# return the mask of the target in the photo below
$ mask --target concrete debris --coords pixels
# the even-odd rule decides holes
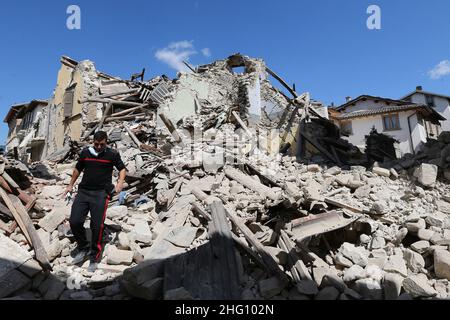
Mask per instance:
[[[339,290],[334,287],[326,287],[321,290],[320,290],[318,294],[316,295],[315,300],[337,300],[337,299],[339,296]]]
[[[390,177],[391,173],[390,170],[384,168],[378,167],[374,167],[372,170],[372,172],[380,176],[389,177]]]
[[[417,177],[419,183],[425,187],[432,187],[435,182],[437,177],[438,171],[438,167],[435,165],[428,164],[424,163],[419,166],[414,172],[414,176]]]
[[[393,273],[386,273],[384,277],[383,285],[384,289],[384,296],[386,300],[397,300],[401,293],[403,280],[403,277],[397,274]]]
[[[259,288],[261,296],[267,299],[269,299],[280,293],[284,288],[285,286],[280,280],[278,277],[273,277],[268,279],[262,280],[259,283]]]
[[[191,73],[179,73],[177,80],[159,76],[146,81],[141,77],[125,80],[98,72],[91,61],[78,62],[65,56],[62,60],[64,67],[58,78],[58,87],[51,101],[32,101],[21,111],[14,109],[8,119],[12,126],[30,110],[37,110],[40,116],[25,137],[14,129],[5,157],[0,157],[0,187],[3,191],[0,204],[0,298],[72,299],[260,299],[329,300],[450,298],[448,287],[450,264],[450,133],[444,131],[437,141],[428,141],[419,153],[399,159],[383,149],[385,143],[393,143],[389,137],[374,132],[368,137],[365,153],[342,139],[338,128],[320,112],[321,105],[311,99],[308,93],[299,94],[260,60],[237,54],[208,65],[193,67]],[[89,144],[96,129],[109,132],[110,141],[120,153],[128,171],[123,193],[111,197],[104,226],[105,251],[96,271],[88,270],[89,262],[73,267],[71,253],[76,246],[69,226],[71,199],[59,198],[69,182],[78,152]],[[290,93],[285,94],[271,83],[270,75]],[[243,67],[243,73],[234,72],[237,67]]]
[[[383,290],[380,283],[377,281],[371,278],[365,278],[363,279],[357,280],[355,283],[355,290],[363,296],[364,298],[374,300],[379,300],[383,299]]]
[[[412,275],[403,280],[403,287],[408,294],[415,298],[422,297],[426,298],[427,297],[433,297],[437,295],[437,293],[434,288],[429,285],[427,276],[424,274],[419,274],[415,275]]]
[[[364,267],[367,265],[369,256],[369,252],[365,250],[365,249],[361,247],[357,247],[354,245],[350,243],[345,243],[340,247],[339,252],[345,257],[349,259],[355,264],[360,265],[358,266]]]
[[[449,251],[439,250],[435,250],[434,253],[434,271],[436,275],[438,278],[450,280],[450,253]]]
[[[132,251],[122,250],[118,249],[114,246],[110,246],[108,249],[107,256],[107,264],[114,265],[122,265],[120,264],[127,265],[131,265],[133,258],[134,255]]]

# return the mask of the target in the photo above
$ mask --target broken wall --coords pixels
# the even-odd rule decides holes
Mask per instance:
[[[94,121],[97,116],[97,103],[81,103],[82,100],[97,93],[100,86],[98,75],[94,65],[91,61],[86,60],[81,62],[75,66],[70,66],[63,63],[58,74],[57,85],[54,92],[54,96],[50,103],[48,118],[49,129],[48,136],[48,145],[45,152],[45,156],[49,155],[63,148],[69,137],[72,140],[80,140],[83,132],[85,123],[89,121]],[[74,92],[69,94],[73,95],[72,99],[66,97],[70,90]],[[89,110],[94,108],[94,113]],[[71,111],[65,108],[71,108]]]

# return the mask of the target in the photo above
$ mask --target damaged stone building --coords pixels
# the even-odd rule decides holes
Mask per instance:
[[[175,80],[161,75],[144,82],[144,72],[125,81],[96,71],[91,62],[77,62],[64,57],[54,96],[42,109],[41,116],[55,132],[43,136],[50,141],[42,160],[26,165],[10,156],[0,158],[0,299],[89,300],[155,299],[212,300],[218,299],[359,300],[450,299],[450,141],[450,132],[444,132],[435,140],[427,141],[420,152],[398,159],[386,156],[386,152],[362,153],[358,147],[341,138],[339,127],[328,119],[328,110],[305,93],[299,94],[261,60],[235,54],[223,60],[197,67],[189,66],[190,72],[179,74]],[[71,198],[60,198],[69,183],[79,150],[88,144],[93,133],[100,129],[108,132],[110,145],[119,151],[128,171],[123,191],[113,196],[106,211],[104,253],[97,269],[89,271],[86,263],[76,266],[70,253],[76,247],[69,223]],[[21,129],[12,121],[25,118],[18,110],[32,110],[27,106],[14,109],[7,118],[13,135]],[[379,141],[390,137],[372,134]],[[30,132],[30,140],[41,135]]]
[[[95,121],[102,116],[102,104],[92,103],[80,103],[80,101],[101,91],[107,91],[109,87],[102,89],[102,81],[116,79],[97,71],[93,63],[89,61],[78,62],[64,55],[61,59],[61,67],[57,76],[57,83],[52,98],[48,100],[34,100],[26,104],[12,106],[4,120],[9,126],[8,140],[6,146],[6,152],[10,154],[18,153],[21,160],[27,162],[32,162],[45,159],[50,155],[67,147],[70,140],[81,140],[83,128],[87,123]]]
[[[71,141],[83,142],[92,131],[92,125],[102,120],[108,122],[125,115],[123,119],[127,120],[135,114],[142,116],[152,114],[151,120],[155,121],[155,127],[165,128],[157,114],[162,113],[176,125],[184,118],[183,128],[193,128],[193,118],[197,119],[196,124],[202,122],[200,130],[219,126],[231,116],[232,112],[237,112],[251,129],[261,124],[268,130],[286,129],[284,121],[288,120],[287,131],[280,141],[278,136],[271,142],[274,146],[289,141],[291,154],[298,154],[296,143],[298,132],[297,116],[289,118],[289,107],[294,104],[283,92],[272,85],[268,80],[269,74],[265,63],[259,59],[253,59],[237,54],[223,60],[217,61],[208,65],[200,66],[188,73],[180,73],[177,79],[171,80],[165,76],[157,77],[147,82],[125,81],[98,71],[90,60],[78,62],[64,55],[61,59],[61,66],[57,78],[57,84],[52,97],[45,105],[41,102],[39,112],[33,115],[33,125],[41,131],[33,133],[33,148],[30,148],[30,142],[20,144],[24,138],[24,128],[19,128],[20,124],[14,117],[19,106],[12,106],[5,121],[10,128],[10,139],[5,150],[10,154],[14,154],[14,147],[21,155],[21,161],[39,161],[68,150]],[[309,101],[309,94],[305,94],[299,99],[300,104],[306,101],[324,117],[329,117],[321,102]],[[27,110],[35,108],[36,100],[29,105]],[[122,110],[128,106],[136,107],[132,111]],[[22,137],[14,134],[17,130],[21,132]],[[25,114],[22,110],[18,119]],[[281,80],[282,85],[287,85]]]
[[[4,122],[8,124],[9,129],[5,149],[5,151],[15,155],[15,157],[25,162],[38,161],[42,158],[45,146],[45,142],[47,137],[46,131],[43,120],[47,111],[48,101],[44,100],[34,100],[27,103],[12,105],[4,120]]]

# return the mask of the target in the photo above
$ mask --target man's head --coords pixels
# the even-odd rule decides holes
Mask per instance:
[[[94,134],[94,147],[95,151],[99,153],[105,150],[107,146],[107,133],[103,131],[99,131]]]

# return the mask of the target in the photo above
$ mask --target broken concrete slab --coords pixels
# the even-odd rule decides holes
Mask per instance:
[[[54,186],[44,186],[41,190],[40,196],[46,198],[56,199],[61,196],[64,191],[64,189],[62,186],[56,185]]]
[[[404,253],[404,258],[406,262],[407,266],[412,272],[417,273],[421,272],[422,270],[425,266],[425,261],[421,254],[418,253],[414,251],[407,249]]]
[[[399,274],[405,277],[408,276],[407,267],[402,255],[390,255],[387,262],[383,269],[385,271]]]
[[[258,283],[259,289],[261,296],[267,299],[269,299],[277,295],[285,288],[286,284],[281,281],[278,277],[275,276],[270,278],[262,280]]]
[[[315,300],[337,300],[340,294],[339,290],[334,287],[324,287],[324,288],[320,290],[318,294],[315,296]]]
[[[449,203],[446,201],[441,200],[437,200],[436,203],[437,207],[439,211],[446,214],[450,214],[450,203]]]
[[[316,295],[319,291],[318,287],[315,281],[309,280],[301,280],[296,283],[296,287],[298,291],[298,293],[306,295]]]
[[[354,265],[344,271],[344,273],[343,280],[346,282],[350,282],[358,280],[366,277],[366,274],[365,269],[358,265]]]
[[[185,288],[182,287],[178,288],[169,290],[164,293],[164,300],[193,300],[193,298],[191,295]]]
[[[131,237],[135,240],[141,242],[145,244],[151,244],[152,242],[152,233],[149,226],[147,222],[142,220],[136,220],[133,228],[130,233],[130,237]]]
[[[372,170],[372,172],[380,176],[386,177],[390,177],[391,173],[390,174],[390,170],[379,167],[374,167]]]
[[[18,244],[0,233],[0,282],[2,282],[5,287],[3,293],[3,297],[10,294],[14,293],[13,289],[20,289],[31,281],[27,276],[18,270],[23,266],[24,271],[28,274],[33,275],[40,271],[39,265],[25,265],[28,261],[33,260],[30,254],[26,251]],[[19,282],[17,284],[9,283],[12,280]],[[39,268],[39,269],[33,270],[35,268]],[[18,279],[14,280],[13,277]]]
[[[149,260],[141,263],[134,267],[126,269],[123,274],[123,278],[127,281],[134,284],[139,285],[144,283],[148,281],[162,276],[164,272],[164,260]]]
[[[175,245],[175,246],[182,247],[186,248],[190,246],[196,237],[199,228],[187,226],[181,226],[183,227],[179,227],[172,230],[171,231],[165,239]]]
[[[339,249],[339,252],[343,254],[343,255],[354,263],[361,266],[361,267],[365,267],[367,265],[369,256],[369,252],[363,248],[361,247],[357,247],[354,245],[350,243],[345,242]]]
[[[427,229],[419,229],[417,233],[418,238],[424,241],[425,241],[429,242],[433,236],[435,232],[433,230]]]
[[[436,290],[428,284],[428,280],[426,275],[422,274],[418,274],[416,275],[412,275],[407,277],[403,282],[403,287],[407,293],[416,298],[422,297],[426,298],[427,297],[433,297],[437,295]]]
[[[410,233],[415,234],[417,234],[420,229],[425,229],[426,227],[426,223],[424,219],[420,219],[416,222],[410,222],[406,223],[406,227]]]
[[[359,293],[365,298],[375,300],[381,300],[383,297],[383,290],[379,282],[371,278],[363,278],[365,279],[360,279],[355,282],[355,290]]]
[[[66,217],[65,213],[58,210],[54,210],[49,213],[47,213],[45,217],[39,221],[38,225],[46,231],[49,232],[53,232],[66,218]]]
[[[133,258],[134,254],[133,251],[121,250],[113,246],[108,247],[107,255],[107,264],[112,265],[131,265]]]
[[[438,278],[450,280],[450,253],[449,251],[441,250],[435,250],[434,253],[434,271],[435,273]]]
[[[394,273],[386,273],[384,277],[383,285],[384,291],[384,295],[386,300],[397,300],[401,292],[403,280],[404,278],[398,274]]]
[[[429,187],[433,186],[436,181],[438,171],[438,167],[435,165],[423,163],[414,171],[414,176],[417,177],[419,183],[425,187]]]
[[[14,293],[27,287],[31,287],[32,280],[16,269],[11,269],[7,272],[3,272],[0,278],[0,299],[13,295]]]
[[[128,214],[128,207],[126,206],[121,205],[117,206],[113,206],[107,209],[107,217],[110,219],[120,219],[126,217]]]
[[[61,295],[66,288],[66,284],[60,280],[55,278],[52,278],[51,282],[48,286],[48,288],[44,296],[44,300],[57,300]]]
[[[429,241],[423,240],[422,240],[414,243],[410,246],[412,250],[416,251],[417,253],[422,254],[426,252],[430,248],[430,244]]]

